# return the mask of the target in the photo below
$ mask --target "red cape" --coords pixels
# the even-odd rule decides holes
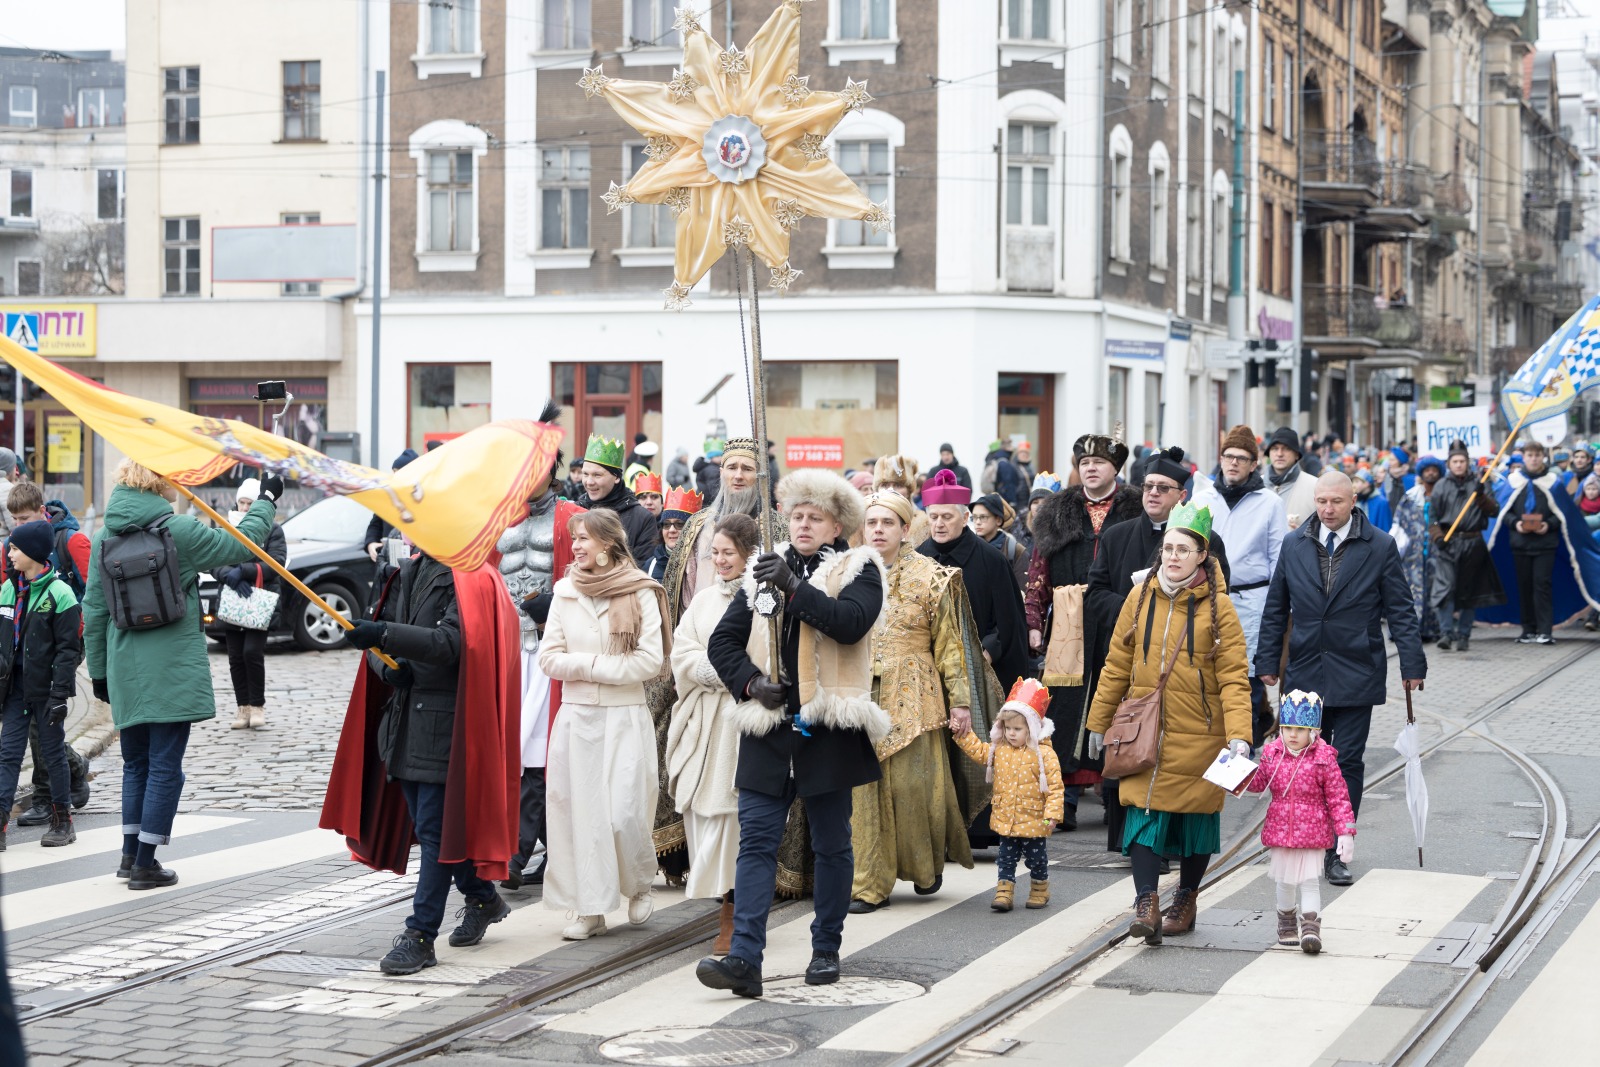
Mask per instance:
[[[472,862],[480,878],[503,881],[518,841],[520,773],[520,635],[516,613],[494,560],[473,571],[453,570],[462,635],[462,651],[439,856],[440,863]],[[389,780],[378,753],[377,732],[390,688],[382,682],[363,655],[338,744],[319,825],[345,835],[353,859],[375,869],[404,874],[415,834],[399,783]]]

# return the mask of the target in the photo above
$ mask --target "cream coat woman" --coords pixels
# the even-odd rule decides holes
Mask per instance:
[[[576,921],[562,932],[566,939],[579,940],[605,932],[605,917],[627,898],[629,922],[643,924],[653,911],[650,889],[657,867],[652,838],[658,771],[654,734],[643,683],[661,674],[665,661],[660,586],[648,580],[630,560],[621,526],[609,512],[595,510],[572,518],[574,568],[556,584],[538,663],[546,675],[563,682],[562,707],[551,738],[547,785],[549,859],[542,896],[547,907],[576,913]],[[626,615],[638,629],[619,643],[618,618]],[[625,591],[610,595],[585,594],[597,581]],[[625,612],[618,601],[632,601]]]

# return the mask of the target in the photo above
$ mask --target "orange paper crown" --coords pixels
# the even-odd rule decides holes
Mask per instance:
[[[686,488],[673,488],[667,492],[662,512],[679,512],[685,515],[693,514],[701,508],[702,496],[694,490]]]
[[[1015,710],[1027,709],[1042,719],[1046,717],[1050,700],[1050,690],[1038,681],[1031,678],[1019,678],[1012,687],[1005,703],[1007,707],[1016,706]]]
[[[658,495],[662,495],[662,480],[660,475],[646,471],[635,476],[632,489],[635,494],[652,493]]]

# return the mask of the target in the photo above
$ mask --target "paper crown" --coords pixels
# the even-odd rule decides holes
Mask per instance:
[[[635,476],[631,489],[637,495],[647,493],[652,493],[658,496],[662,494],[662,480],[660,475],[647,471],[642,471]]]
[[[711,437],[704,440],[703,445],[703,452],[705,456],[709,458],[722,456],[725,446],[725,441],[720,438]]]
[[[1129,454],[1129,450],[1123,440],[1123,424],[1119,421],[1114,426],[1111,436],[1091,434],[1081,435],[1073,444],[1073,461],[1075,466],[1085,458],[1098,458],[1110,461],[1119,472],[1126,462]]]
[[[1033,491],[1043,489],[1053,493],[1059,491],[1061,487],[1060,477],[1048,471],[1042,471],[1035,476],[1031,487]]]
[[[737,455],[746,457],[754,463],[757,459],[759,452],[756,441],[748,436],[738,438],[731,438],[726,441],[723,453],[724,462]]]
[[[1322,722],[1323,702],[1321,696],[1314,692],[1305,692],[1297,689],[1284,695],[1280,700],[1279,719],[1280,727],[1305,727],[1320,730]]]
[[[605,437],[599,434],[590,434],[583,458],[585,462],[591,462],[614,469],[620,473],[624,463],[625,448],[622,441]]]
[[[1050,690],[1037,680],[1024,677],[1017,680],[1013,685],[1005,701],[1005,709],[1028,712],[1042,719],[1047,715],[1050,699]]]
[[[672,488],[666,494],[662,514],[674,513],[686,517],[700,510],[702,499],[700,494],[693,489],[683,488]]]
[[[1184,503],[1175,508],[1170,515],[1168,528],[1189,530],[1197,534],[1209,545],[1213,522],[1212,514],[1208,506],[1195,507],[1192,503]]]
[[[971,489],[960,484],[954,472],[948,469],[940,469],[933,477],[924,483],[921,494],[924,507],[939,505],[969,506],[971,499]]]

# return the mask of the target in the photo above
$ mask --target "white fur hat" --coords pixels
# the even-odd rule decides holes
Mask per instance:
[[[849,538],[859,531],[863,522],[865,506],[859,492],[838,474],[825,469],[806,468],[794,471],[780,480],[776,488],[776,497],[785,514],[802,505],[814,505],[827,513],[842,525],[842,537]]]

